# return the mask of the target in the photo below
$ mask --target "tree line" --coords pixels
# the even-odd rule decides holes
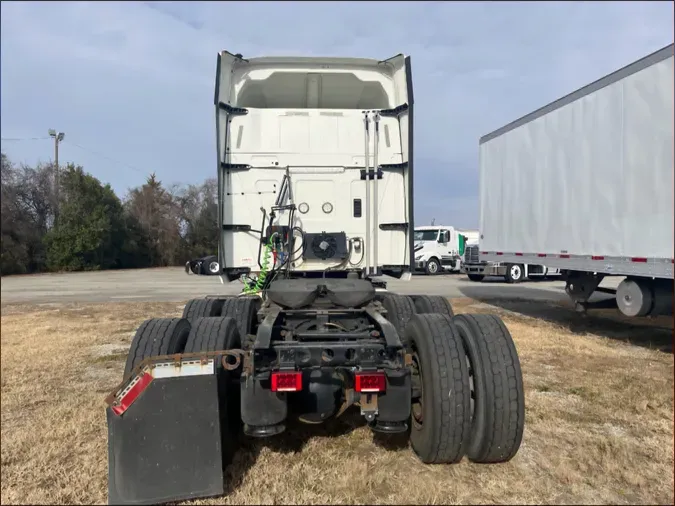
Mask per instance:
[[[95,270],[183,265],[189,259],[217,253],[217,184],[215,179],[208,179],[201,185],[165,185],[152,173],[143,185],[130,189],[121,200],[108,184],[104,184],[79,166],[72,164],[60,167],[57,192],[54,164],[40,164],[34,167],[12,163],[3,152],[1,172],[1,222],[0,275],[47,272]]]

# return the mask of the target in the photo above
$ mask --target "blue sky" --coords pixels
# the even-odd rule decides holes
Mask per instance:
[[[385,58],[401,52],[412,56],[416,106],[416,224],[441,223],[470,228],[477,227],[477,150],[479,137],[555,99],[673,42],[673,2],[540,2],[500,3],[419,2],[319,2],[315,3],[215,2],[1,2],[1,129],[3,139],[45,137],[50,127],[67,133],[60,150],[60,162],[76,162],[124,196],[128,188],[141,184],[152,170],[165,182],[198,182],[215,175],[215,133],[213,103],[216,55],[222,48],[248,56],[281,55],[319,55]],[[2,141],[2,149],[14,162],[32,163],[51,160],[54,145],[50,140]]]

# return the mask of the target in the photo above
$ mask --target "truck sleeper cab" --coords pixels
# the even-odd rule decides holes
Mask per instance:
[[[227,281],[262,270],[259,235],[252,231],[264,225],[287,227],[278,231],[289,236],[296,252],[280,252],[293,257],[288,266],[295,272],[321,272],[328,267],[377,274],[387,273],[399,278],[410,275],[412,260],[410,255],[412,236],[412,104],[408,97],[408,83],[405,58],[401,55],[382,61],[363,59],[324,58],[319,65],[315,59],[278,57],[243,59],[225,52],[220,55],[219,72],[216,93],[219,182],[222,207],[219,214],[222,228],[219,261]]]

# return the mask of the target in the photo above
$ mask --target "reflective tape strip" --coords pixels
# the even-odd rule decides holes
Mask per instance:
[[[197,376],[214,374],[215,370],[215,363],[213,359],[209,359],[204,362],[197,360],[184,361],[177,363],[173,362],[155,363],[150,374],[156,379],[182,377]]]
[[[118,397],[116,403],[111,408],[114,413],[119,416],[125,412],[137,398],[153,380],[153,376],[144,371],[131,382],[121,393]]]
[[[609,262],[632,263],[639,263],[653,265],[658,265],[665,263],[675,264],[675,259],[661,258],[635,257],[613,257],[602,255],[572,255],[568,253],[555,254],[549,253],[535,253],[513,252],[496,252],[480,251],[480,256],[496,255],[497,256],[510,256],[534,258],[551,258],[570,259],[578,261],[584,261],[588,260]]]

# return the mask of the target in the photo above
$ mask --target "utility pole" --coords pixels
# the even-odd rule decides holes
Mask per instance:
[[[48,132],[50,136],[54,138],[55,148],[55,154],[54,156],[55,160],[54,193],[55,197],[54,220],[54,226],[56,226],[58,220],[60,203],[59,190],[60,190],[59,173],[59,158],[58,160],[59,143],[65,138],[65,133],[50,129]]]

